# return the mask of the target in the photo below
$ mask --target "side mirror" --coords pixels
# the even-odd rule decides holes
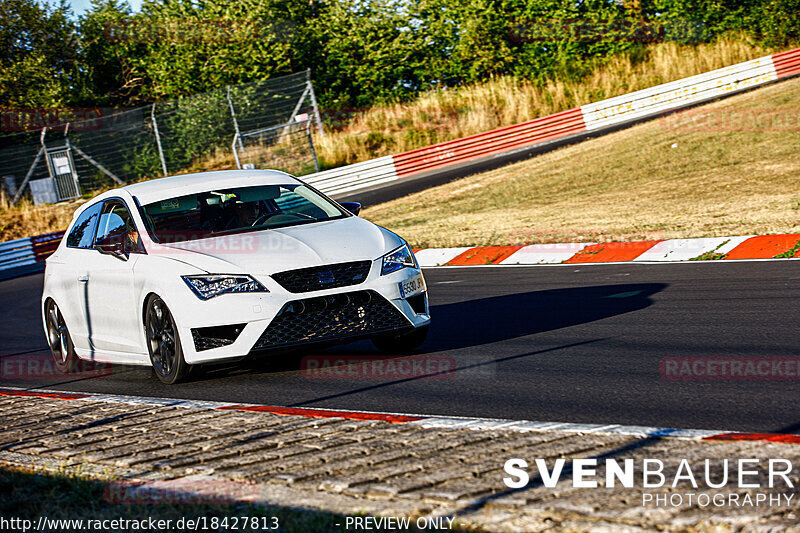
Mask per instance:
[[[361,203],[357,202],[341,202],[340,205],[346,209],[354,215],[359,215],[361,208]]]
[[[112,255],[121,259],[127,259],[127,255],[124,250],[123,240],[118,237],[108,237],[95,243],[96,248],[101,254]]]

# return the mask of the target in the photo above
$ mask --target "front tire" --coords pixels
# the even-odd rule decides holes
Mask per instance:
[[[404,354],[412,352],[424,343],[427,337],[429,329],[429,325],[425,325],[402,333],[389,334],[373,337],[372,341],[376,348],[382,352],[392,354]]]
[[[174,384],[184,379],[189,372],[190,366],[185,362],[175,322],[171,313],[164,302],[160,297],[153,295],[147,300],[145,318],[145,330],[151,363],[156,377],[165,384]]]
[[[61,373],[69,373],[74,371],[78,359],[67,327],[62,314],[56,303],[52,300],[48,299],[45,305],[45,317],[48,341],[54,360],[57,370]]]

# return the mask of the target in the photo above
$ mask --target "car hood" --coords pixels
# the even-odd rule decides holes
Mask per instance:
[[[401,245],[403,241],[394,233],[358,217],[348,218],[275,229],[220,236],[177,243],[153,245],[153,251],[210,273],[228,273],[271,274],[287,270],[360,260],[374,260]]]

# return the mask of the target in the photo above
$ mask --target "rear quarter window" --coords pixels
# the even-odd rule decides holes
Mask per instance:
[[[67,246],[73,248],[88,249],[92,247],[98,218],[102,207],[102,201],[83,211],[74,224],[67,238]]]

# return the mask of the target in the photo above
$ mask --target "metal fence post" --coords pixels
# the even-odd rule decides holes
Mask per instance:
[[[293,122],[295,122],[298,113],[302,107],[307,95],[309,94],[310,84],[306,81],[306,86],[303,92],[299,98],[287,122],[287,127],[283,129],[278,138],[278,143],[282,142],[288,134],[288,130]]]
[[[18,188],[17,192],[12,200],[12,206],[16,204],[19,200],[24,192],[25,188],[28,184],[43,154],[45,154],[46,150],[45,146],[41,146],[36,156],[23,181],[22,185]]]
[[[94,166],[99,170],[108,176],[118,184],[124,186],[126,183],[121,179],[84,152],[78,147],[69,143],[70,148],[74,150],[82,157],[87,161]]]
[[[310,120],[306,121],[306,131],[310,147],[312,154],[315,167],[315,172],[320,172],[316,151],[314,147],[313,141],[311,133]]]
[[[154,130],[157,147],[164,176],[166,177],[168,173],[159,132],[157,121],[155,115],[155,108],[157,104],[153,103],[151,109],[151,118]]]
[[[238,140],[239,144],[239,149],[242,154],[244,153],[243,144],[240,137],[240,132],[238,122],[236,116],[234,107],[231,96],[229,84],[226,88],[226,94],[234,126],[235,132],[235,140]],[[238,163],[238,156],[237,161]]]
[[[11,202],[12,206],[16,205],[24,192],[25,188],[28,184],[42,156],[46,151],[45,137],[47,129],[47,127],[43,127],[41,132],[40,141],[41,146],[34,161],[28,171],[22,183],[18,189],[17,192]]]
[[[321,120],[321,116],[315,95],[310,75],[310,69],[306,69],[306,79],[310,97],[311,100],[316,123],[319,135],[324,137],[324,133],[323,126]]]
[[[239,138],[238,133],[234,135],[234,138],[231,146],[233,154],[235,159],[236,167],[238,169],[242,169],[242,166],[240,161],[238,152],[236,148],[237,142],[238,140],[240,143]]]
[[[222,117],[222,123],[218,124],[223,138],[198,139],[197,156],[203,164],[218,148],[226,152],[232,142],[237,167],[248,167],[257,158],[291,166],[308,163],[309,149],[305,148],[303,136],[318,140],[323,132],[320,110],[311,80],[311,71],[307,69],[290,75],[239,86],[226,86],[226,97],[235,135],[228,137],[230,125],[224,122],[218,100],[219,92],[189,97],[187,111],[195,104],[208,102],[217,110],[214,119],[208,117],[215,111],[204,108],[193,113],[197,119],[206,122]],[[170,174],[169,165],[186,165],[184,154],[171,154],[171,163],[167,163],[164,142],[172,142],[170,125],[185,118],[180,105],[177,114],[172,108],[159,111],[156,104],[152,104],[113,114],[107,123],[94,118],[56,125],[62,130],[74,161],[79,166],[86,162],[111,180],[121,185],[127,180],[155,176],[151,173],[146,176],[137,173],[141,163],[152,164],[152,159],[143,161],[156,146],[163,176]],[[16,203],[29,192],[31,180],[46,176],[51,169],[48,158],[53,156],[52,127],[42,132],[43,136],[51,132],[51,137],[37,138],[35,130],[21,137],[3,137],[0,155],[0,175],[13,174],[17,176],[17,188],[11,195]],[[308,118],[308,128],[297,119],[305,110],[316,115]],[[166,140],[161,137],[160,127],[168,127]],[[233,101],[235,87],[241,108],[236,110],[237,103]],[[48,165],[48,172],[39,167],[43,164]],[[73,136],[78,146],[71,143]],[[248,139],[248,150],[243,146]],[[291,111],[291,119],[285,119]],[[155,111],[161,113],[160,120]]]

